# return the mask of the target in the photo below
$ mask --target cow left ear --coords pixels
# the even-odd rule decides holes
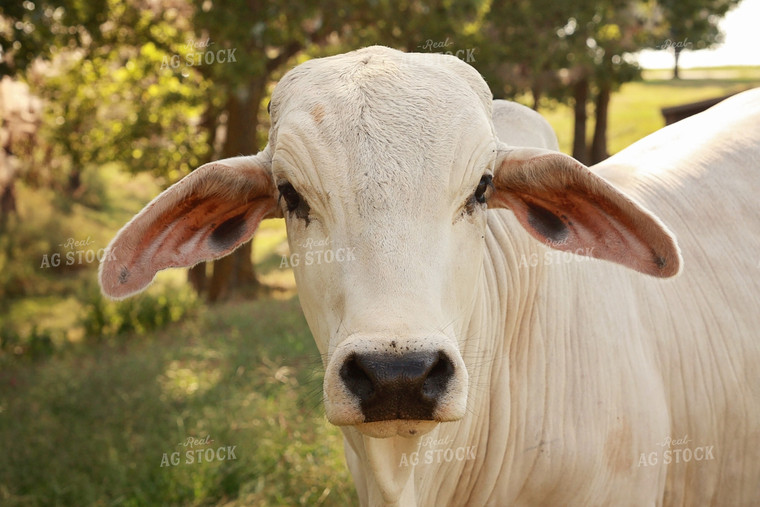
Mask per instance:
[[[510,209],[524,228],[535,238],[554,249],[576,253],[586,252],[593,257],[608,260],[656,277],[669,277],[678,274],[681,264],[680,252],[672,233],[652,214],[623,194],[572,157],[556,152],[530,148],[511,148],[501,144],[494,168],[493,182],[495,189],[488,201],[489,207],[504,207]]]

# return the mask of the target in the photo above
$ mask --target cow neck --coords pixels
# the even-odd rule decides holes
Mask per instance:
[[[474,447],[476,459],[466,464],[465,471],[453,491],[450,503],[465,505],[485,504],[494,501],[491,497],[499,486],[499,479],[507,463],[514,461],[516,431],[512,424],[512,406],[510,357],[527,337],[530,321],[534,316],[531,312],[546,275],[545,266],[525,261],[541,256],[545,249],[526,233],[509,211],[496,210],[489,216],[483,272],[468,330],[469,340],[464,342],[462,352],[470,374],[467,417],[460,424],[459,439],[463,433],[467,440],[458,444]],[[477,366],[469,366],[469,360]]]

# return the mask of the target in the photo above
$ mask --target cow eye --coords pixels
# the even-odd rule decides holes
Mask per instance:
[[[489,187],[494,187],[492,182],[493,176],[487,174],[483,175],[473,195],[473,199],[477,202],[482,204],[487,202],[486,193]]]
[[[279,199],[284,199],[287,207],[288,211],[292,212],[296,210],[301,203],[301,197],[292,185],[288,182],[283,182],[278,185],[279,195]]]

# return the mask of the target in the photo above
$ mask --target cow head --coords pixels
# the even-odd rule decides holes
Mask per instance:
[[[421,435],[440,422],[460,419],[465,414],[469,376],[461,352],[483,270],[487,209],[506,206],[536,239],[557,248],[573,251],[588,246],[595,255],[659,277],[677,273],[680,259],[673,239],[657,220],[573,159],[552,151],[513,148],[499,142],[493,131],[490,91],[475,70],[455,58],[398,52],[376,46],[340,56],[309,61],[289,72],[276,87],[271,100],[270,144],[258,155],[228,159],[205,165],[162,193],[117,234],[99,271],[104,294],[119,299],[144,289],[161,268],[187,266],[226,255],[250,239],[262,218],[285,218],[301,305],[325,362],[324,394],[327,417],[334,424],[355,426],[367,436]]]

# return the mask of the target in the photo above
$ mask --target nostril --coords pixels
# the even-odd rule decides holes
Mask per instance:
[[[366,400],[374,394],[373,381],[359,362],[355,354],[347,359],[342,366],[340,372],[340,376],[348,389],[361,400]]]
[[[444,352],[439,352],[437,359],[428,372],[422,386],[422,395],[426,398],[434,400],[438,399],[445,391],[448,383],[454,374],[454,365]]]
[[[402,419],[432,420],[436,407],[445,396],[450,383],[454,378],[455,367],[450,358],[442,351],[408,353],[401,355],[390,353],[374,353],[364,354],[353,352],[345,357],[339,371],[339,376],[345,388],[357,398],[364,416],[364,422],[369,422]]]

